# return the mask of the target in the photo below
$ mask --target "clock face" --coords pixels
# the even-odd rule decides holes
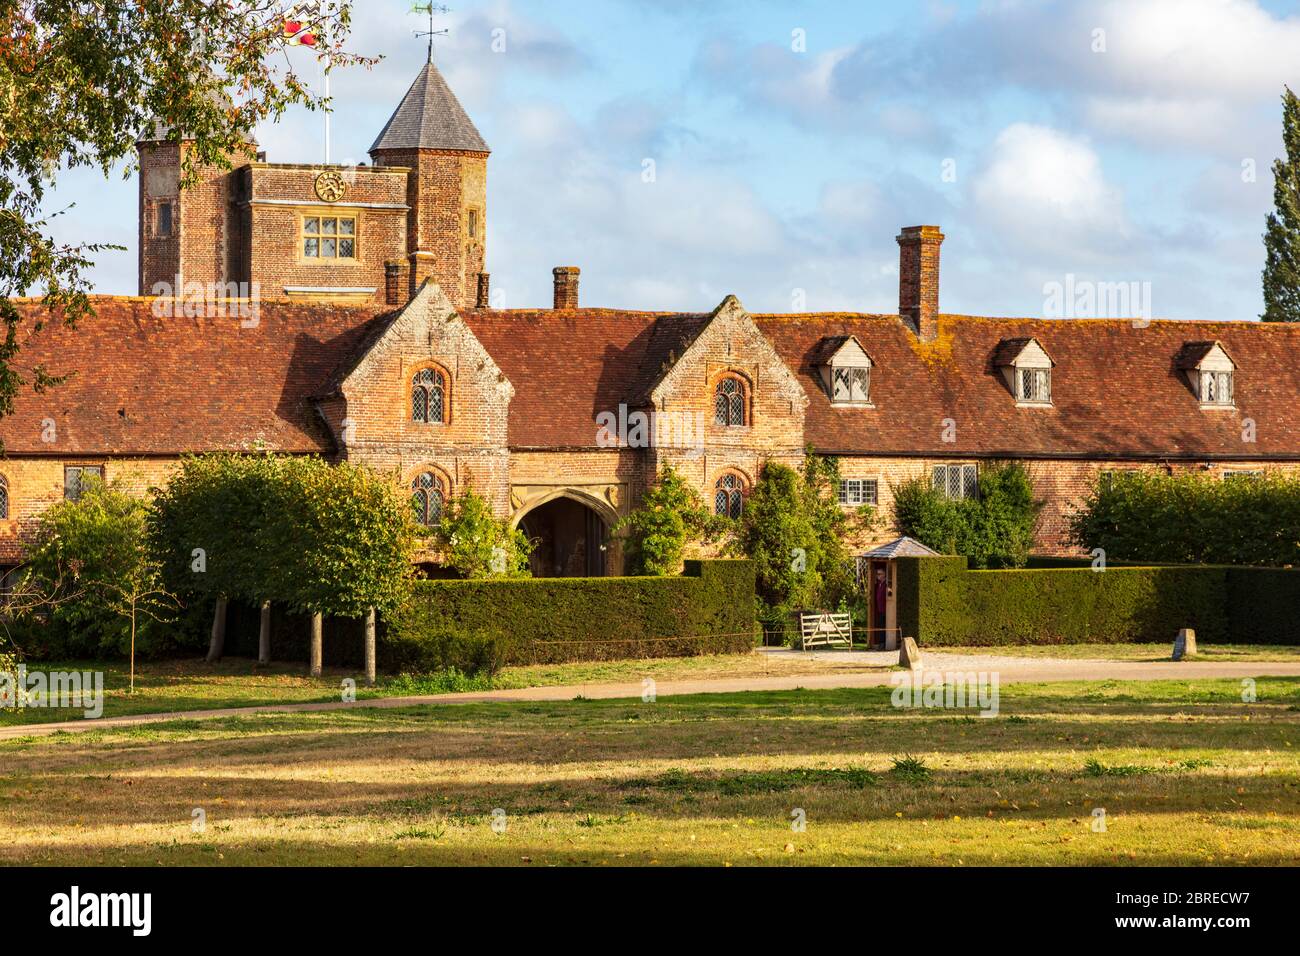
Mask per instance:
[[[333,170],[327,170],[318,175],[315,181],[315,193],[322,201],[333,203],[343,198],[346,190],[346,185],[340,173]]]

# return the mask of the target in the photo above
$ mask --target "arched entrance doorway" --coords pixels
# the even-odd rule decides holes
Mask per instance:
[[[515,523],[536,545],[530,557],[530,568],[534,577],[604,577],[610,571],[610,517],[605,513],[613,510],[605,508],[599,510],[583,500],[586,496],[561,492],[530,506],[516,518]]]

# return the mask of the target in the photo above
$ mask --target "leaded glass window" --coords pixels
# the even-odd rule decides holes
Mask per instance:
[[[423,472],[416,476],[412,483],[412,493],[411,502],[413,511],[417,521],[427,527],[434,526],[440,521],[444,502],[444,492],[440,479],[433,472]]]
[[[744,489],[744,481],[736,475],[728,473],[720,477],[715,484],[715,514],[724,517],[739,518],[743,509]]]
[[[446,391],[445,379],[442,373],[435,369],[423,369],[415,375],[412,381],[411,402],[412,420],[421,423],[445,423]]]
[[[745,385],[738,379],[730,376],[720,380],[715,387],[715,424],[729,426],[744,426],[746,422],[746,406]]]

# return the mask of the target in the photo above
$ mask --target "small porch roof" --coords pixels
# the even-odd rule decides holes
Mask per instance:
[[[872,559],[890,559],[902,557],[918,557],[943,556],[937,552],[913,538],[907,536],[903,536],[864,553],[860,557]]]

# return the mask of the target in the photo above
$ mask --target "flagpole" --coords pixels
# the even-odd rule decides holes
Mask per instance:
[[[330,165],[330,104],[327,102],[325,110],[325,164]],[[327,56],[325,69],[324,88],[324,94],[327,101],[329,100],[330,92],[330,82],[329,60]]]

